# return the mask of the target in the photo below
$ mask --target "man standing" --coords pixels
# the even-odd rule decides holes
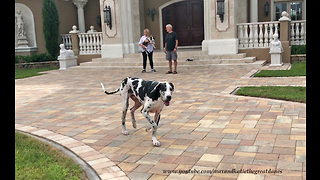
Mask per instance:
[[[178,41],[178,37],[176,33],[172,31],[172,26],[171,24],[167,24],[166,27],[166,31],[168,32],[166,35],[165,42],[164,53],[166,53],[166,60],[170,61],[169,62],[169,71],[165,74],[177,74],[177,51]],[[172,73],[172,59],[174,62],[174,70]]]

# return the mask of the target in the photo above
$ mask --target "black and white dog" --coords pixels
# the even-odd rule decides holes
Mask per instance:
[[[139,108],[142,104],[144,106],[141,110],[142,115],[147,119],[152,126],[148,131],[152,131],[152,140],[154,146],[160,146],[160,142],[157,140],[156,135],[159,122],[160,118],[160,114],[162,110],[164,105],[169,106],[172,95],[173,90],[174,92],[174,87],[172,83],[164,82],[150,81],[146,81],[139,78],[133,77],[126,77],[121,83],[119,88],[112,92],[107,92],[104,87],[102,83],[101,84],[103,90],[107,95],[116,93],[120,90],[121,99],[122,101],[122,132],[124,135],[128,135],[125,124],[126,114],[129,104],[129,97],[135,102],[134,107],[130,108],[132,120],[132,124],[135,129],[136,127],[136,121],[134,115],[135,110]],[[149,113],[155,113],[154,120],[150,117]]]
[[[156,49],[155,42],[155,38],[152,36],[149,37],[148,36],[142,44],[145,46],[146,46],[150,43],[153,47],[155,49]],[[146,47],[145,51],[147,54],[148,55],[150,53]]]

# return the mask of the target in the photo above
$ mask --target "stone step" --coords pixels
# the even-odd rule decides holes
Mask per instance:
[[[209,64],[197,65],[191,64],[193,65],[185,64],[178,64],[178,69],[197,69],[214,68],[218,67],[219,68],[232,68],[236,66],[238,67],[242,67],[259,68],[265,65],[266,64],[266,60],[260,60],[250,63],[231,63],[215,64],[211,63]],[[142,69],[141,64],[139,65],[141,66],[126,66],[122,64],[117,66],[114,65],[110,66],[96,65],[92,65],[95,63],[89,63],[85,65],[76,66],[75,68],[97,68],[116,69],[140,69],[138,70]],[[154,69],[156,69],[158,72],[159,70],[164,71],[168,69],[168,65],[156,65],[155,64]],[[147,72],[149,68],[150,69],[149,65],[147,65]],[[91,64],[92,66],[89,65]]]
[[[246,57],[246,54],[244,53],[240,53],[242,54],[232,55],[214,56],[208,55],[199,55],[189,56],[183,55],[179,56],[178,54],[178,61],[185,61],[186,59],[201,60],[223,60],[221,61],[233,59],[237,60],[242,59],[246,59],[247,61],[252,58],[256,58],[254,57]],[[134,62],[142,62],[142,56],[140,53],[140,57],[114,58],[96,58],[92,59],[92,62]],[[165,60],[165,56],[164,55],[161,57],[153,57],[153,61],[156,62],[161,62]]]
[[[178,59],[180,58],[185,59],[189,58],[198,59],[237,59],[244,58],[246,57],[246,53],[240,53],[232,55],[207,55],[209,54],[205,51],[181,51],[183,52],[178,51]],[[94,58],[93,61],[104,61],[108,60],[113,61],[117,61],[121,59],[137,59],[142,58],[142,54],[140,53],[135,53],[133,54],[124,54],[124,57],[122,58]],[[165,59],[165,54],[162,52],[154,52],[153,54],[153,58],[155,59],[159,58],[160,59]]]
[[[188,61],[178,60],[178,64],[181,65],[199,65],[216,64],[245,63],[251,63],[255,61],[256,61],[256,57],[245,57],[247,58],[237,59],[222,59],[204,60],[200,60]],[[125,61],[123,61],[127,59],[121,59],[123,60],[113,61],[95,61],[83,63],[80,64],[80,66],[127,66],[137,66],[141,67],[142,63],[142,59],[137,60]],[[160,66],[164,66],[168,65],[168,61],[163,59],[159,60],[154,61],[154,64]]]
[[[208,55],[208,52],[207,51],[195,50],[178,50],[177,54],[182,56],[182,55],[184,56],[201,55]],[[133,58],[140,57],[143,55],[140,53],[134,53],[132,54],[124,54],[123,58]],[[160,51],[154,51],[153,53],[153,57],[163,57],[165,56],[164,52],[159,50]]]

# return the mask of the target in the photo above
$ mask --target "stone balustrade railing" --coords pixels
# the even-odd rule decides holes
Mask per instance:
[[[78,31],[76,26],[73,26],[71,31],[69,33],[71,34],[61,34],[62,42],[65,46],[66,49],[70,49],[73,50],[75,55],[96,54],[101,54],[101,47],[103,39],[102,32],[97,32],[95,31],[93,26],[90,27],[91,31],[90,29],[87,33],[80,33],[80,31]]]
[[[239,49],[265,48],[268,48],[273,36],[273,34],[278,34],[279,37],[281,37],[280,30],[280,22],[278,21],[273,21],[269,22],[246,23],[237,23],[238,33],[239,45]],[[290,45],[305,45],[306,43],[306,20],[302,20],[300,21],[291,21],[290,24]]]
[[[65,47],[68,51],[69,49],[72,50],[72,43],[71,34],[61,34],[62,42],[65,46]]]
[[[256,48],[269,48],[269,44],[273,39],[273,34],[278,34],[279,36],[279,22],[277,21],[273,21],[271,22],[267,22],[247,23],[241,23],[237,24],[238,29],[239,49]]]
[[[79,43],[79,54],[99,54],[101,53],[102,37],[102,32],[95,32],[91,33],[78,33]]]
[[[306,20],[302,20],[300,21],[291,21],[290,26],[291,24],[290,31],[290,41],[291,45],[306,45]]]

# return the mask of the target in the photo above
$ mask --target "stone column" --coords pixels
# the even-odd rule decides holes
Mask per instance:
[[[75,56],[76,54],[76,56],[79,55],[79,39],[77,35],[77,34],[81,31],[77,30],[77,26],[73,25],[72,28],[72,30],[68,32],[71,34],[72,50]]]
[[[253,22],[258,22],[258,0],[250,0],[250,20],[251,24]]]
[[[202,51],[208,51],[208,55],[232,54],[238,54],[238,47],[237,28],[236,23],[237,25],[237,14],[238,0],[225,0],[224,9],[225,14],[224,15],[224,20],[222,23],[218,14],[217,16],[217,4],[216,0],[204,0],[204,25],[205,39],[202,43]]]
[[[279,19],[280,23],[280,40],[283,47],[282,62],[286,63],[290,63],[291,50],[290,41],[290,25],[291,19],[289,18],[289,14],[285,11],[283,11],[281,15],[283,16]]]
[[[139,44],[134,44],[134,33],[135,29],[133,27],[133,21],[134,23],[133,14],[133,10],[132,1],[124,0],[119,0],[119,11],[121,15],[120,18],[120,22],[121,40],[123,49],[123,53],[126,54],[131,53],[135,53],[136,49],[138,49],[136,46]]]
[[[120,26],[121,28],[120,16],[122,16],[125,14],[121,14],[119,9],[120,1],[121,0],[100,0],[100,4],[101,24],[102,28],[103,42],[101,48],[101,57],[104,58],[123,58],[122,35]],[[104,13],[103,8],[104,10],[105,6],[110,6],[111,12],[112,27],[110,30],[110,28],[104,21]]]
[[[72,0],[72,1],[77,8],[78,18],[78,23],[79,29],[81,33],[85,33],[85,24],[84,13],[84,9],[83,9],[86,4],[88,0]]]

